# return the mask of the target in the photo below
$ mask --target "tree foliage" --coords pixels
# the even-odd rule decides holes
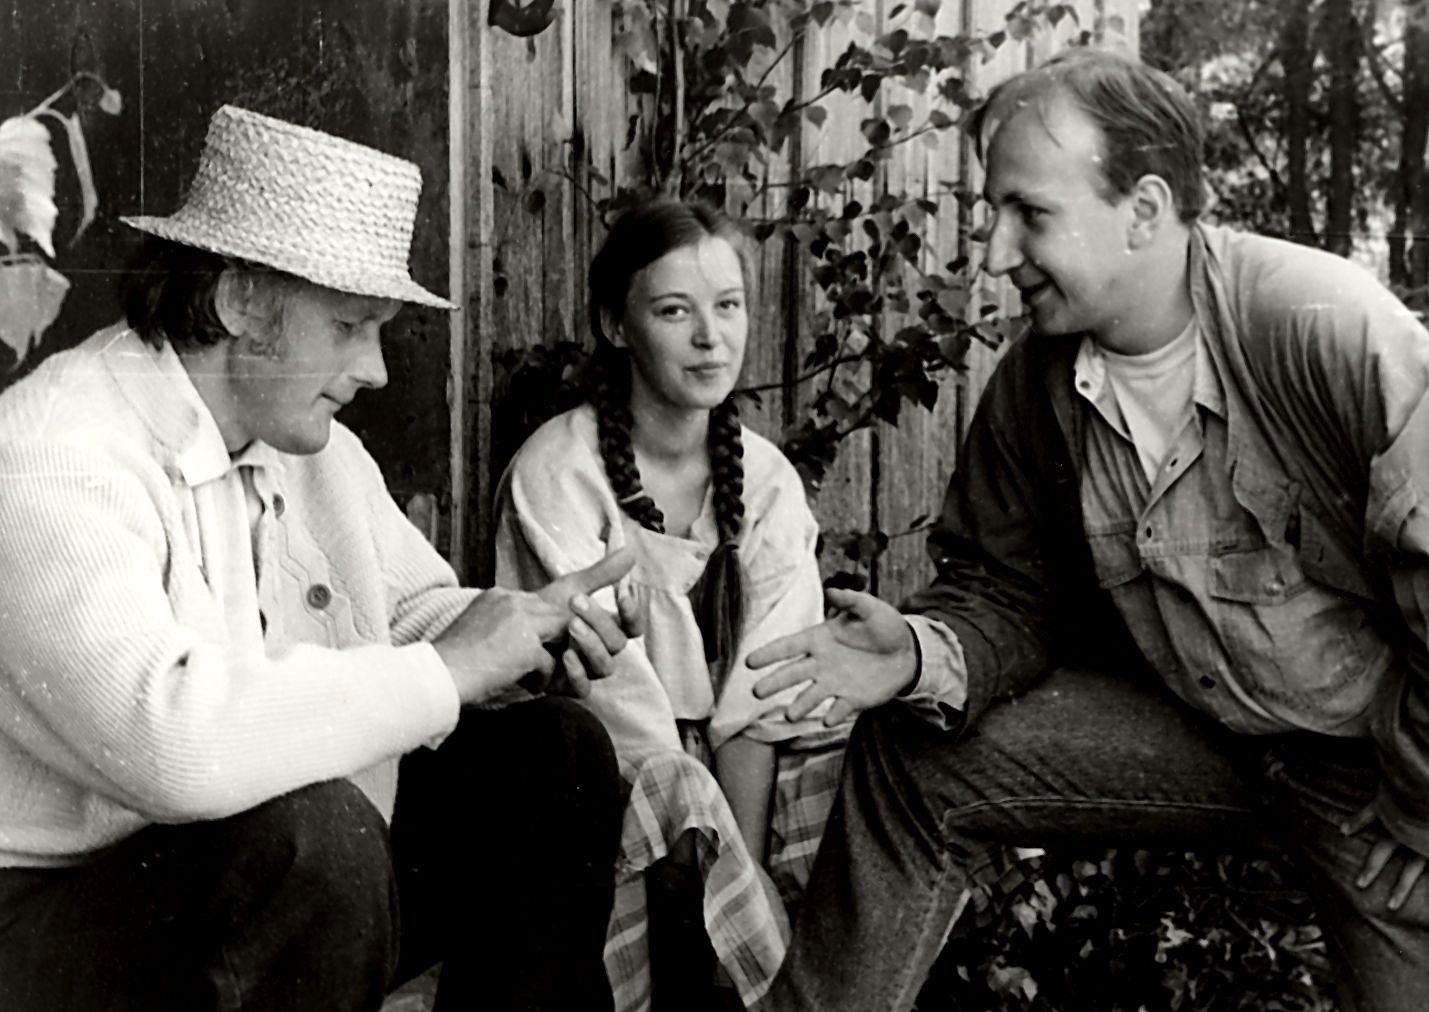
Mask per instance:
[[[1421,307],[1429,280],[1429,195],[1423,192],[1426,135],[1429,131],[1429,4],[1422,0],[1250,0],[1232,5],[1210,0],[1152,0],[1141,25],[1142,58],[1178,76],[1201,104],[1207,120],[1209,182],[1214,194],[1212,219],[1326,248],[1365,261]]]

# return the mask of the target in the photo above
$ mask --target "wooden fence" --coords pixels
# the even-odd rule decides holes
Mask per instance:
[[[504,350],[560,340],[588,340],[583,273],[603,233],[591,200],[638,170],[625,138],[633,101],[624,84],[629,68],[615,49],[614,0],[566,0],[555,23],[535,37],[518,38],[487,26],[484,3],[451,6],[452,192],[464,198],[452,203],[452,291],[468,317],[453,329],[452,553],[480,577],[489,571],[490,496],[503,462],[492,457],[493,358]],[[895,536],[939,508],[965,422],[995,356],[976,348],[966,373],[944,378],[935,410],[906,409],[897,428],[882,424],[849,438],[812,504],[826,533],[880,529]],[[781,239],[761,244],[749,351],[741,386],[779,387],[795,376],[810,342],[816,289]],[[927,195],[940,209],[924,228],[924,255],[939,264],[968,253],[957,204],[941,181],[959,179],[981,186],[961,133],[943,132],[937,149],[904,144],[876,179],[860,186]],[[1051,53],[1077,30],[1110,28],[1135,46],[1136,0],[1081,0],[1078,17],[1022,43],[1007,43],[974,75],[981,90]],[[786,178],[802,166],[844,160],[855,155],[868,105],[855,95],[828,102],[830,115],[821,129],[808,124],[769,173]],[[888,26],[892,0],[865,0],[871,20],[812,35],[770,79],[786,96],[791,88],[810,89],[852,38],[865,42]],[[873,589],[893,600],[927,580],[923,537],[898,535],[868,573]],[[937,15],[936,33],[990,32],[1002,27],[1014,0],[944,0]],[[809,395],[804,390],[791,397],[767,396],[746,421],[772,439],[799,416]],[[826,551],[825,570],[852,569],[852,563]],[[1005,291],[989,285],[987,300],[1006,300]]]
[[[94,93],[80,96],[101,205],[96,222],[80,245],[61,249],[57,265],[75,285],[40,354],[72,343],[119,316],[113,281],[135,244],[119,215],[172,213],[194,168],[208,117],[226,101],[335,132],[418,161],[426,180],[412,260],[417,279],[439,290],[446,271],[457,314],[406,309],[389,336],[389,388],[365,395],[344,414],[373,451],[399,499],[436,504],[430,530],[466,577],[480,580],[489,574],[490,497],[502,462],[493,456],[493,361],[503,350],[587,338],[583,273],[604,232],[590,202],[603,191],[591,169],[615,183],[639,171],[624,140],[634,101],[625,85],[629,68],[615,48],[614,0],[557,0],[555,21],[538,35],[521,39],[487,23],[492,0],[0,0],[0,117],[23,112],[78,70],[96,71],[125,96],[118,118],[96,113]],[[813,502],[828,532],[876,528],[895,534],[938,508],[965,421],[993,359],[978,349],[966,374],[946,378],[935,411],[907,410],[898,428],[880,426],[851,438]],[[781,240],[759,250],[759,285],[744,385],[778,387],[793,374],[809,345],[816,291]],[[1069,32],[1118,20],[1134,46],[1137,0],[1078,0],[1079,22],[1003,48],[975,73],[981,89],[1051,52]],[[907,144],[870,185],[936,194],[948,178],[980,183],[955,130],[934,150]],[[852,152],[866,107],[848,98],[818,130],[809,124],[770,171],[775,177]],[[808,89],[849,40],[887,27],[897,0],[862,0],[871,24],[818,35],[776,71],[775,84]],[[869,575],[881,594],[894,599],[927,577],[921,536],[897,537]],[[990,31],[1002,26],[1015,0],[942,0],[937,32]],[[924,229],[926,255],[942,263],[962,251],[956,202],[937,196],[940,212]],[[800,414],[807,398],[769,393],[750,423],[772,438]],[[79,198],[62,168],[60,233]],[[0,386],[17,374],[0,349]]]

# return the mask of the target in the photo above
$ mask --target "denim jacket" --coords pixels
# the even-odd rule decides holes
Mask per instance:
[[[1190,288],[1198,323],[1227,390],[1225,468],[1237,502],[1254,523],[1213,565],[1230,588],[1289,600],[1304,586],[1340,595],[1345,636],[1362,626],[1393,646],[1396,661],[1378,674],[1368,724],[1385,773],[1376,811],[1396,837],[1421,853],[1429,853],[1429,486],[1429,332],[1370,275],[1339,257],[1280,241],[1199,225],[1190,236]],[[1106,558],[1093,559],[1079,494],[1091,406],[1072,390],[1073,366],[1083,335],[1033,336],[1017,341],[995,371],[974,418],[930,548],[939,574],[931,587],[910,599],[904,609],[940,620],[956,633],[965,654],[968,683],[965,721],[971,721],[993,699],[1022,690],[1049,668],[1080,664],[1108,665],[1141,677],[1157,677],[1127,630],[1143,617],[1116,608]]]

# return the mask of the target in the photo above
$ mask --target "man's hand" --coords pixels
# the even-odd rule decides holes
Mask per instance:
[[[1374,844],[1354,884],[1361,889],[1368,888],[1383,872],[1396,851],[1402,851],[1404,855],[1404,865],[1388,901],[1388,907],[1392,910],[1400,910],[1426,869],[1426,858],[1391,838],[1386,838]],[[1356,835],[1377,820],[1372,804],[1359,811],[1340,828],[1346,836]]]
[[[562,577],[534,594],[493,587],[483,592],[432,642],[454,678],[462,703],[480,702],[505,689],[528,674],[534,675],[532,689],[580,696],[589,693],[589,678],[610,674],[612,657],[624,648],[627,636],[621,622],[589,601],[589,594],[622,578],[633,565],[633,553],[623,548],[584,570]],[[562,673],[557,675],[556,654],[561,657]],[[622,615],[629,605],[621,604]]]
[[[917,673],[917,656],[913,633],[905,618],[893,606],[865,593],[831,588],[826,591],[826,601],[834,613],[823,623],[774,641],[750,653],[746,664],[753,670],[786,660],[790,662],[755,684],[754,695],[763,700],[790,686],[810,682],[785,711],[790,721],[803,719],[826,699],[834,699],[823,720],[829,727],[850,719],[862,710],[883,704],[911,685]]]

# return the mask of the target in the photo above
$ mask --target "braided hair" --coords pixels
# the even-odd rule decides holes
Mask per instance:
[[[587,377],[588,395],[596,413],[599,451],[615,496],[623,511],[647,529],[664,533],[664,515],[642,486],[631,437],[634,422],[630,406],[632,360],[627,352],[615,345],[603,328],[602,319],[621,320],[634,276],[668,253],[715,235],[727,239],[737,251],[747,288],[750,274],[740,230],[722,213],[703,205],[662,198],[635,205],[616,221],[589,269],[589,316],[596,343]],[[707,440],[713,488],[713,505],[719,542],[689,595],[718,691],[735,654],[744,616],[743,572],[737,546],[744,519],[742,434],[737,404],[731,395],[711,412]]]

